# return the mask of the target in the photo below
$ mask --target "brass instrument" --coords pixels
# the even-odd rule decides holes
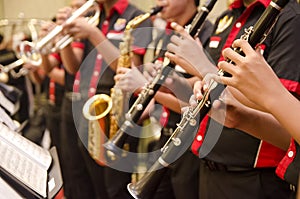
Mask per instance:
[[[61,50],[73,41],[72,35],[66,35],[57,41],[53,45],[51,44],[55,39],[62,31],[64,27],[64,24],[57,26],[44,37],[35,42],[24,41],[20,43],[18,55],[19,55],[19,60],[16,61],[7,66],[8,67],[4,66],[0,68],[2,72],[7,72],[11,71],[25,63],[29,63],[35,66],[39,66],[42,63],[41,54],[47,54],[52,52],[56,52],[57,50]],[[89,0],[75,11],[72,14],[66,21],[65,24],[70,23],[87,12],[91,8],[94,6],[96,11],[92,17],[88,17],[88,23],[95,25],[97,26],[100,14],[100,10],[98,4],[96,0]],[[15,73],[17,77],[27,74],[26,70],[22,69],[20,74]]]
[[[196,127],[198,123],[199,125],[198,118],[201,122],[210,109],[213,101],[217,99],[223,91],[226,85],[218,84],[214,81],[211,81],[206,92],[204,94],[202,100],[199,101],[196,107],[190,107],[184,114],[180,122],[170,138],[161,150],[162,154],[149,170],[142,178],[141,180],[136,183],[130,183],[127,187],[131,195],[136,199],[142,198],[145,199],[151,198],[159,185],[162,176],[166,173],[167,169],[172,162],[178,158],[178,154],[186,149],[185,147],[189,147],[193,140],[194,135],[191,132],[197,133],[197,129]],[[273,0],[263,13],[254,26],[245,30],[245,34],[240,38],[247,40],[253,48],[262,43],[270,32],[276,21],[281,10],[288,2],[288,0]],[[231,75],[221,70],[220,69],[219,74],[228,76]],[[212,142],[216,142],[217,141],[216,137],[212,138],[205,137]],[[242,55],[243,53],[239,48],[234,50]],[[201,158],[206,156],[201,153],[202,147],[200,150]],[[230,59],[226,61],[233,63]],[[207,146],[203,148],[208,148],[212,146]],[[208,145],[214,145],[214,143]]]
[[[107,150],[107,152],[116,158],[118,158],[123,154],[124,150],[122,150],[126,140],[129,136],[128,132],[132,132],[132,126],[137,123],[146,108],[156,93],[160,88],[163,84],[170,73],[176,64],[165,58],[162,69],[158,71],[156,76],[152,81],[147,84],[139,94],[138,97],[128,111],[125,116],[125,120],[122,124],[120,128],[114,137],[110,138],[110,140],[103,145]],[[200,7],[197,14],[190,25],[186,27],[190,35],[194,37],[197,36],[206,18],[214,6],[217,0],[211,0],[205,5]]]
[[[131,68],[131,60],[132,54],[131,50],[132,38],[132,31],[151,16],[156,14],[161,11],[162,7],[155,7],[151,12],[140,15],[129,21],[125,28],[123,40],[119,45],[120,52],[120,56],[118,60],[118,67],[122,67]],[[130,96],[130,93],[125,93],[120,89],[115,86],[111,90],[111,96],[113,104],[112,109],[110,113],[110,129],[109,136],[110,138],[114,137],[119,128],[119,124],[124,121],[124,116],[128,109],[128,104]],[[125,145],[123,148],[126,149],[129,147]],[[110,157],[113,159],[113,156]]]
[[[131,59],[132,55],[131,51],[132,35],[131,37],[132,30],[139,26],[140,24],[151,16],[156,14],[161,11],[162,7],[158,7],[153,9],[152,10],[152,11],[148,13],[140,15],[136,17],[127,24],[125,30],[125,34],[123,40],[119,45],[120,53],[121,54],[118,60],[118,66],[116,67],[123,67],[130,68],[131,66]],[[124,115],[126,111],[127,113],[128,108],[127,104],[129,100],[129,93],[123,93],[122,90],[114,86],[111,90],[111,95],[113,103],[113,107],[111,111],[110,127],[110,131],[109,136],[111,139],[115,135],[119,128],[119,126],[118,122],[122,122],[124,119]]]
[[[116,132],[118,128],[117,122],[120,117],[118,116],[122,115],[122,111],[120,111],[123,107],[124,102],[126,103],[123,98],[123,91],[115,87],[111,89],[111,97],[107,95],[103,94],[99,94],[92,97],[84,104],[83,113],[86,119],[90,121],[89,127],[88,144],[88,149],[90,154],[98,163],[103,164],[104,160],[98,157],[104,157],[103,153],[104,151],[102,146],[103,142],[103,134],[101,133],[109,132],[109,134],[113,134],[114,130]],[[151,16],[158,13],[161,9],[161,7],[159,11],[156,7],[154,11],[135,17],[133,20],[129,21],[125,28],[125,35],[122,42],[120,44],[119,48],[121,52],[121,55],[118,60],[118,66],[127,67],[131,67],[131,44],[132,40],[131,33],[133,29],[140,25],[140,24]],[[93,110],[93,115],[90,114],[90,111],[94,109],[98,110],[95,113]],[[110,131],[108,131],[107,124],[110,124]],[[97,122],[100,124],[100,129],[98,124],[93,121],[102,120]],[[108,154],[107,154],[112,161],[114,158]],[[104,103],[99,103],[99,98],[103,99],[101,101]],[[103,121],[106,121],[105,126]]]
[[[85,118],[89,121],[88,145],[88,149],[89,153],[94,160],[99,164],[102,165],[106,165],[106,159],[103,154],[103,150],[102,146],[105,141],[104,139],[106,136],[105,137],[105,132],[107,132],[109,119],[108,114],[112,108],[112,101],[109,95],[103,94],[97,94],[99,95],[95,95],[87,100],[83,107],[83,114]]]
[[[38,40],[37,27],[42,25],[42,24],[46,22],[44,20],[36,19],[21,19],[13,20],[4,19],[0,20],[0,28],[10,27],[12,28],[11,32],[11,38],[13,35],[15,27],[16,28],[20,28],[23,32],[23,28],[27,33],[27,28],[28,28],[30,35],[32,41],[36,41]],[[8,73],[10,73],[11,77],[15,78],[15,79],[27,74],[28,70],[24,68],[22,68],[17,72],[16,73],[14,69],[24,64],[24,60],[21,58],[20,53],[20,49],[17,48],[19,47],[12,47],[12,49],[17,57],[19,59],[7,65],[0,65],[0,82],[6,83],[8,80]]]
[[[57,37],[62,31],[64,27],[64,25],[72,22],[76,19],[85,14],[88,10],[94,6],[96,10],[94,16],[88,19],[88,23],[92,24],[96,24],[98,22],[100,14],[100,10],[96,0],[88,0],[88,1],[75,11],[72,14],[65,22],[64,24],[56,26],[53,30],[49,32],[46,36],[42,38],[38,41],[34,43],[26,41],[22,42],[20,48],[21,48],[20,52],[22,57],[24,56],[24,59],[34,65],[39,65],[41,61],[40,57],[40,53],[46,54],[44,53],[54,52],[59,49],[61,49],[67,45],[72,42],[72,38],[70,35],[66,35],[58,41],[56,43],[60,45],[55,45],[50,47],[46,46]]]

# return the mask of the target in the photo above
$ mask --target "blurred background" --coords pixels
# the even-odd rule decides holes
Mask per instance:
[[[59,8],[61,8],[70,4],[70,0],[0,0],[0,33],[5,37],[4,41],[11,39],[12,35],[14,35],[19,32],[30,32],[27,26],[27,22],[32,19],[36,19],[37,21],[33,23],[36,24],[36,27],[38,30],[39,24],[42,20],[48,20],[54,17]],[[214,8],[207,19],[214,21],[216,16],[225,9],[227,5],[231,0],[222,0],[217,2]],[[134,4],[141,9],[147,12],[155,5],[155,0],[128,0]],[[200,1],[200,5],[206,2],[204,0]],[[20,37],[24,37],[21,34]]]
[[[48,19],[54,16],[56,12],[59,8],[66,6],[64,5],[69,5],[70,0],[0,0],[0,19],[7,18],[12,19],[17,18],[22,12],[25,18],[37,18]],[[143,10],[148,11],[154,4],[155,0],[129,0]],[[210,14],[218,13],[226,7],[228,0],[220,0],[216,5],[213,12]],[[203,1],[201,4],[205,2]]]
[[[70,4],[71,0],[0,0],[0,32],[4,37],[4,42],[9,41],[16,40],[20,40],[26,36],[22,35],[18,35],[25,33],[26,35],[30,35],[30,31],[28,25],[28,21],[34,19],[33,25],[34,25],[37,31],[38,31],[40,24],[45,20],[49,20],[53,18],[58,10],[59,9]],[[214,22],[216,16],[220,14],[226,7],[231,0],[222,0],[217,2],[214,8],[210,14],[208,19]],[[147,12],[155,5],[155,0],[128,0],[134,4],[141,9]],[[206,2],[204,0],[200,0],[200,6]],[[13,45],[10,47],[14,47]]]

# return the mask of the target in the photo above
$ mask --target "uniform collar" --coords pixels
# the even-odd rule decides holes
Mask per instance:
[[[128,0],[120,0],[115,4],[114,5],[110,12],[112,12],[112,10],[113,10],[117,11],[120,15],[123,14],[129,3]]]
[[[191,17],[189,21],[184,25],[184,27],[191,24],[192,23],[194,18],[195,18],[198,13],[199,12],[194,12],[196,13],[192,16],[194,17]],[[166,30],[173,30],[173,28],[171,26],[171,22],[167,22],[166,26]]]
[[[106,18],[110,18],[113,14],[115,10],[119,15],[120,15],[124,13],[129,4],[128,0],[118,0],[113,6],[110,10],[109,12],[109,16]],[[101,4],[101,8],[103,9],[103,7]]]
[[[230,9],[234,9],[241,8],[243,5],[243,0],[235,0],[229,7]],[[253,1],[252,5],[254,4],[258,4],[258,3],[262,4],[265,8],[266,7],[270,4],[271,0],[258,0],[254,2]]]

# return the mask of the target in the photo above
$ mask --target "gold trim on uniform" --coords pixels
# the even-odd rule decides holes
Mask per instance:
[[[216,32],[216,34],[218,34],[222,32],[230,26],[233,20],[233,19],[232,15],[230,18],[227,16],[225,16],[219,21],[218,26]]]

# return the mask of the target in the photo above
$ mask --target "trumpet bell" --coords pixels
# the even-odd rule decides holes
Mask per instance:
[[[40,54],[38,50],[36,50],[35,45],[34,43],[27,41],[25,41],[20,43],[20,52],[19,54],[21,59],[23,59],[24,63],[30,63],[35,66],[39,66],[42,62],[41,54]]]

